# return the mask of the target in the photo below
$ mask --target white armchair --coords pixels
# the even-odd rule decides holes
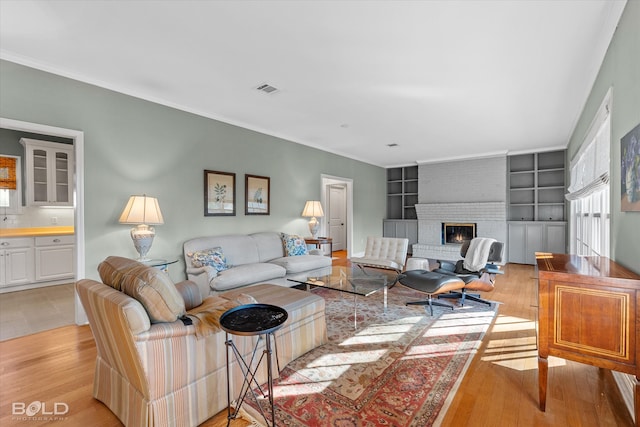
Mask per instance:
[[[406,261],[408,248],[408,239],[404,238],[376,237],[369,236],[367,239],[364,256],[362,257],[352,257],[351,262],[361,267],[370,267],[394,270],[399,273],[403,270]]]

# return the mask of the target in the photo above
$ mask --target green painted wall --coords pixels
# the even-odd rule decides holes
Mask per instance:
[[[611,117],[612,132],[611,163],[611,258],[640,274],[640,212],[621,212],[620,139],[632,129],[640,123],[640,1],[628,1],[595,83],[571,138],[568,150],[568,158],[571,159],[580,148],[593,118],[609,88],[613,87],[613,101]]]
[[[116,222],[130,194],[147,194],[158,198],[166,223],[156,227],[156,237],[150,256],[182,256],[182,242],[193,237],[270,230],[308,235],[307,220],[300,216],[306,200],[320,198],[322,173],[352,179],[354,198],[354,252],[363,251],[367,235],[381,235],[385,210],[386,172],[381,168],[270,136],[163,106],[6,61],[0,61],[0,117],[84,131],[85,141],[85,216],[86,276],[95,278],[97,264],[108,255],[137,256],[129,236],[129,227]],[[236,173],[236,217],[204,217],[203,173],[205,169]],[[244,216],[244,177],[245,173],[271,177],[271,216]],[[182,260],[180,266],[171,269],[173,280],[185,277]]]

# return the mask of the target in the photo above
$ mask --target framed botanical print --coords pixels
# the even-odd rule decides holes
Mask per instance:
[[[245,174],[245,215],[270,215],[270,178],[268,177]]]
[[[235,173],[221,172],[218,171],[204,170],[204,216],[235,216],[236,211],[235,186]]]

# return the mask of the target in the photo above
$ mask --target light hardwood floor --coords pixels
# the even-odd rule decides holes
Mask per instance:
[[[484,296],[501,302],[495,323],[485,337],[483,344],[471,363],[443,421],[442,426],[506,426],[510,427],[547,426],[632,426],[633,422],[615,386],[610,372],[589,366],[557,359],[550,362],[547,409],[545,413],[539,411],[537,395],[537,361],[535,345],[535,319],[536,283],[533,266],[510,264],[505,267],[506,274],[498,278],[495,291]],[[63,426],[119,426],[119,421],[107,408],[91,397],[96,348],[88,326],[68,326],[50,331],[10,340],[0,343],[0,425],[14,425],[11,416],[11,402],[31,402],[38,400],[48,403],[65,402],[70,407]],[[202,425],[210,427],[226,426],[226,412],[221,412]],[[245,420],[235,420],[230,424],[234,427],[244,427],[249,425]],[[346,264],[344,255],[333,264]]]

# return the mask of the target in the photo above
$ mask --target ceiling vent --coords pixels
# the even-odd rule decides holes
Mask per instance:
[[[273,93],[279,90],[275,87],[265,83],[257,87],[256,89],[263,92],[269,94]]]

